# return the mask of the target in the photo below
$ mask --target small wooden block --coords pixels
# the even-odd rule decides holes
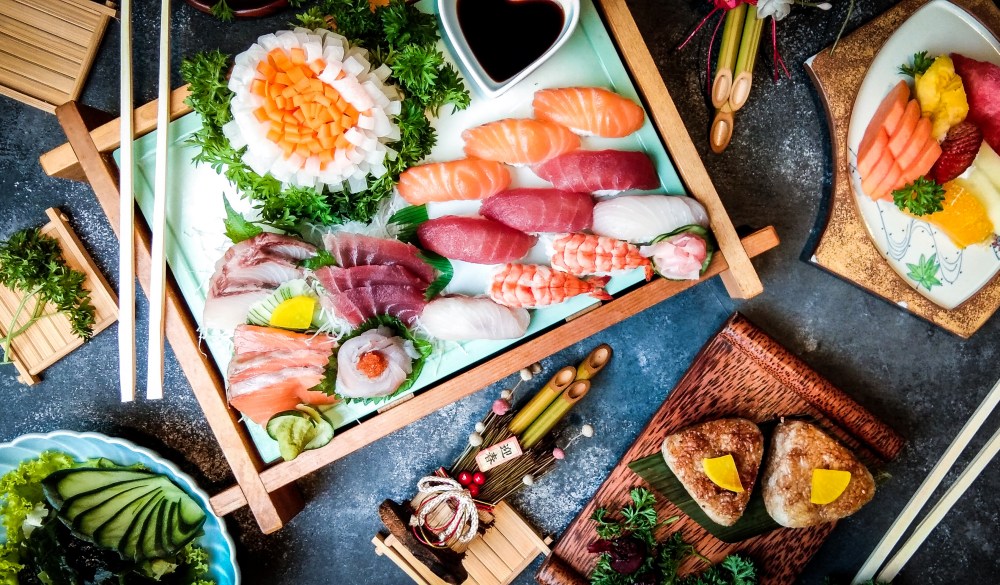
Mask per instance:
[[[0,93],[53,114],[56,107],[79,97],[109,20],[115,15],[114,3],[108,2],[103,4],[88,0],[4,0],[0,5]]]
[[[37,322],[30,328],[13,340],[10,349],[21,382],[30,385],[39,382],[37,375],[45,369],[83,344],[83,340],[73,333],[68,318],[60,313]],[[52,237],[59,242],[66,263],[70,268],[86,275],[84,286],[90,293],[90,300],[95,309],[95,320],[93,331],[95,335],[107,328],[117,320],[117,299],[113,291],[68,224],[64,215],[53,207],[45,211],[50,220],[41,230],[42,234]],[[12,321],[23,293],[0,286],[0,335],[6,335],[5,327]],[[26,323],[29,316],[25,312],[18,320],[17,325]],[[46,314],[55,312],[54,307],[47,307]]]

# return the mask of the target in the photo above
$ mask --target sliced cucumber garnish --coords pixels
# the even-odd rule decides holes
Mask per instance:
[[[309,406],[301,405],[295,410],[278,413],[269,420],[266,427],[269,436],[278,442],[279,452],[284,460],[290,461],[299,455],[302,451],[319,448],[329,443],[334,435],[334,426],[320,412]]]

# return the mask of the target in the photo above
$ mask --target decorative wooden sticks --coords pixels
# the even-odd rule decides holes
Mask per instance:
[[[135,335],[135,284],[133,171],[134,167],[133,147],[134,131],[132,62],[131,0],[122,0],[121,8],[120,77],[120,109],[121,113],[120,136],[120,221],[119,288],[119,326],[118,335],[119,349],[120,395],[122,402],[132,401],[135,397],[136,376]]]

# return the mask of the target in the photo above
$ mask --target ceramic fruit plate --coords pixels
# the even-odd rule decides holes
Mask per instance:
[[[956,52],[974,59],[1000,64],[1000,42],[970,14],[946,0],[934,0],[918,10],[895,31],[876,56],[860,88],[852,111],[848,134],[848,153],[852,188],[860,214],[873,243],[895,272],[926,298],[945,309],[953,309],[975,294],[1000,271],[1000,246],[987,244],[973,245],[961,250],[942,232],[928,223],[903,213],[890,201],[874,201],[863,192],[857,166],[857,153],[859,144],[868,124],[882,100],[900,80],[909,79],[897,71],[900,65],[909,62],[914,53],[926,50],[931,57]]]
[[[192,161],[197,151],[184,142],[202,126],[199,116],[193,113],[171,122],[169,142],[171,148],[167,205],[167,260],[195,320],[201,321],[208,284],[217,260],[232,243],[223,234],[223,194],[240,211],[250,211],[250,206],[225,179],[207,165],[197,166]],[[473,93],[471,107],[455,114],[446,106],[434,123],[439,139],[427,162],[444,161],[463,158],[462,130],[506,117],[531,117],[533,92],[543,88],[571,86],[603,86],[641,103],[635,86],[592,0],[581,0],[579,25],[563,46],[533,72],[500,97],[488,99]],[[521,342],[598,302],[589,296],[580,296],[550,307],[532,311],[531,324],[524,339],[496,341],[446,342],[438,344],[410,392],[420,390]],[[663,193],[682,194],[685,190],[655,128],[647,118],[642,129],[622,139],[583,138],[583,148],[645,151],[652,159],[660,177]],[[153,131],[135,142],[136,174],[135,197],[146,218],[151,217],[156,135]],[[483,294],[491,268],[455,261],[455,277],[446,292]],[[339,404],[330,412],[337,428],[356,423],[388,404]],[[220,370],[225,372],[232,354],[231,335],[208,332],[203,336]],[[279,458],[277,445],[258,424],[245,420],[262,459],[269,462]],[[479,202],[451,202],[429,205],[428,212],[433,217],[453,213],[475,212]],[[606,289],[614,295],[643,281],[641,269],[614,276]],[[513,186],[531,187],[548,185],[526,168],[513,168]],[[540,242],[525,261],[547,261],[544,242]],[[434,11],[434,3],[427,0],[417,5],[428,11]],[[441,43],[447,59],[455,63]]]
[[[23,435],[8,443],[0,444],[0,477],[16,468],[20,462],[38,457],[44,451],[57,451],[68,454],[78,461],[102,457],[123,465],[142,464],[152,471],[167,475],[197,501],[208,512],[203,534],[195,542],[209,553],[210,559],[210,576],[217,585],[238,585],[241,581],[240,572],[235,560],[236,554],[234,543],[221,519],[212,513],[207,494],[200,489],[193,479],[170,462],[149,450],[122,439],[109,437],[98,433],[65,431],[60,430],[45,434],[31,434]],[[4,540],[3,526],[0,526],[0,540]]]

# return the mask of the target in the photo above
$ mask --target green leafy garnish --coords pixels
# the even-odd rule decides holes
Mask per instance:
[[[356,337],[369,330],[384,326],[389,328],[402,338],[411,342],[419,356],[413,360],[411,372],[400,386],[391,394],[386,396],[366,398],[359,398],[343,397],[336,392],[336,382],[338,366],[337,352],[332,354],[326,367],[324,380],[310,390],[323,392],[330,396],[336,396],[347,403],[356,403],[367,404],[378,403],[390,400],[411,388],[420,374],[427,359],[433,351],[433,345],[430,341],[417,337],[402,321],[395,317],[387,315],[380,315],[371,318],[362,323],[340,341],[341,348],[346,341]]]
[[[226,22],[230,22],[234,20],[235,16],[234,12],[225,0],[219,0],[211,6],[210,10],[211,14],[220,20]]]
[[[38,228],[29,228],[14,233],[6,242],[0,243],[0,284],[23,295],[9,323],[3,324],[7,333],[0,341],[0,348],[5,352],[1,364],[12,363],[10,348],[11,342],[40,320],[61,313],[67,317],[74,334],[87,341],[92,335],[95,319],[94,308],[90,303],[89,293],[83,286],[85,275],[68,267],[63,257],[58,241],[41,233]],[[51,304],[56,309],[56,313],[45,313],[46,305]]]
[[[184,62],[181,68],[182,76],[190,85],[189,105],[202,116],[204,127],[188,140],[199,149],[194,162],[208,164],[221,173],[254,203],[263,223],[284,231],[295,231],[302,221],[326,225],[352,220],[369,222],[378,210],[380,203],[391,196],[399,174],[428,155],[437,140],[427,114],[435,115],[443,105],[450,104],[457,110],[469,106],[470,96],[456,70],[445,62],[443,55],[435,48],[439,39],[434,16],[420,11],[403,0],[390,0],[389,4],[372,9],[368,0],[321,0],[295,18],[299,24],[308,28],[329,28],[347,37],[351,42],[368,50],[372,69],[386,64],[391,70],[389,82],[398,85],[404,95],[397,121],[401,139],[388,145],[398,156],[385,162],[388,173],[377,179],[370,178],[366,189],[358,193],[299,187],[285,187],[270,175],[260,176],[241,161],[246,149],[235,149],[222,132],[223,125],[231,120],[230,103],[233,95],[226,85],[230,58],[217,51],[198,54]]]
[[[901,210],[907,211],[915,216],[923,216],[943,210],[943,203],[945,192],[944,188],[933,180],[922,177],[892,192],[894,204]]]
[[[428,301],[442,292],[445,289],[452,279],[454,275],[454,268],[450,261],[446,258],[433,252],[421,250],[418,255],[425,262],[433,267],[441,274],[430,284],[425,292],[425,297]]]
[[[929,57],[927,51],[920,51],[922,52],[915,53],[912,58],[912,65],[905,63],[898,68],[899,73],[915,78],[917,75],[921,75],[926,72],[929,67],[933,64],[934,60],[933,58]]]
[[[701,574],[682,578],[678,576],[678,568],[685,559],[692,555],[708,560],[697,553],[692,545],[684,541],[679,532],[674,532],[662,543],[656,543],[655,532],[659,526],[677,521],[676,516],[659,523],[655,505],[655,495],[643,488],[636,488],[630,491],[631,503],[622,508],[619,520],[613,519],[605,508],[596,509],[591,519],[597,523],[596,531],[600,539],[587,548],[593,552],[602,552],[590,577],[591,585],[631,585],[638,582],[646,583],[653,582],[665,585],[755,585],[757,581],[755,564],[744,556],[730,554],[720,564],[710,567]],[[609,550],[616,550],[618,564],[624,560],[632,570],[626,574],[616,570]]]
[[[420,225],[428,220],[429,216],[425,205],[417,205],[404,207],[395,213],[389,218],[388,223],[395,225],[397,229],[397,239],[404,242],[413,243],[415,239],[417,229]]]
[[[225,231],[225,235],[235,244],[251,238],[262,233],[263,229],[249,221],[244,216],[233,209],[227,198],[223,195],[223,200],[226,213],[226,220],[224,221]]]
[[[309,270],[315,271],[326,266],[337,266],[338,264],[336,260],[329,251],[320,249],[315,255],[299,262],[299,266]]]
[[[920,286],[922,286],[929,291],[935,286],[943,285],[937,277],[940,267],[935,253],[928,259],[922,253],[917,264],[906,263],[909,271],[906,275]]]

